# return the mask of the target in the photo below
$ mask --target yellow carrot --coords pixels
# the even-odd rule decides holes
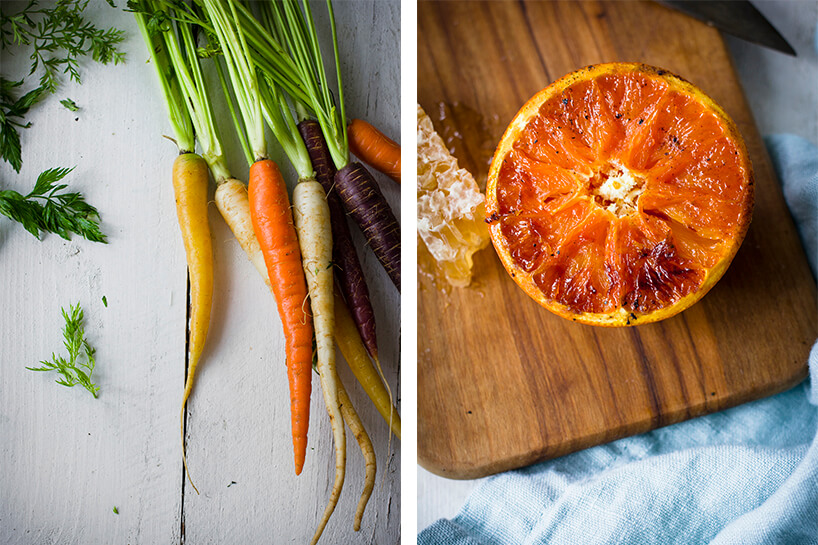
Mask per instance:
[[[203,350],[208,329],[212,302],[213,282],[213,266],[212,245],[207,215],[208,168],[204,159],[194,153],[183,153],[178,156],[173,165],[173,183],[176,200],[177,213],[187,258],[190,289],[190,312],[188,346],[189,356],[187,374],[180,417],[183,449],[183,464],[190,480],[184,452],[184,419],[186,403],[192,391],[197,367]],[[199,493],[191,479],[191,486]]]
[[[336,290],[335,295],[335,333],[336,341],[348,365],[381,415],[388,424],[397,438],[401,439],[401,423],[399,414],[392,404],[391,395],[369,358],[349,310]]]

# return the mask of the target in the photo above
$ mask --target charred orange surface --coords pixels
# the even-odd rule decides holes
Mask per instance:
[[[753,199],[752,169],[743,140],[725,112],[698,88],[667,71],[639,64],[612,63],[588,67],[561,78],[527,102],[508,127],[496,151],[488,176],[486,209],[492,241],[509,274],[533,298],[553,312],[579,322],[609,326],[634,325],[660,320],[684,310],[703,296],[724,273],[743,240],[751,218]]]

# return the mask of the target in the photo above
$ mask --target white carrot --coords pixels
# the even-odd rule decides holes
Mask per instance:
[[[333,432],[336,452],[336,463],[335,480],[329,501],[311,543],[317,542],[337,504],[345,477],[346,454],[345,435],[339,399],[339,381],[335,365],[334,328],[334,288],[331,258],[332,254],[332,243],[329,211],[323,187],[314,180],[300,180],[293,193],[294,219],[302,255],[302,260],[310,295],[315,330],[318,367],[322,389]]]
[[[232,177],[219,184],[215,193],[215,201],[218,209],[251,262],[263,278],[268,287],[271,287],[263,255],[259,244],[254,232],[250,215],[249,202],[246,185]]]
[[[365,476],[364,487],[356,511],[353,528],[356,532],[360,530],[363,513],[374,488],[376,473],[376,459],[374,449],[370,439],[340,379],[338,383],[339,398],[344,419],[358,443],[365,461]]]

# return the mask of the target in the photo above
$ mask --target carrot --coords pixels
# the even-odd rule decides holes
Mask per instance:
[[[268,276],[263,254],[254,232],[250,212],[250,206],[246,186],[241,182],[232,178],[228,178],[217,186],[214,200],[220,213],[251,262],[260,273],[268,287],[272,289]]]
[[[338,379],[335,368],[333,289],[332,272],[332,241],[329,210],[324,189],[314,178],[314,171],[307,148],[295,125],[289,104],[275,83],[268,79],[260,79],[258,83],[261,109],[265,120],[298,173],[299,179],[293,194],[295,226],[303,259],[303,267],[309,289],[310,303],[314,315],[317,364],[325,403],[332,429],[335,447],[335,479],[328,503],[313,538],[313,543],[319,539],[338,502],[345,478],[346,456],[346,438],[338,395]],[[293,4],[281,5],[272,3],[279,10],[299,9]],[[251,192],[251,208],[254,197]]]
[[[188,346],[189,357],[186,380],[181,409],[180,421],[182,428],[182,440],[184,446],[184,420],[186,403],[192,391],[196,371],[204,346],[209,324],[213,289],[213,264],[212,247],[207,215],[208,168],[204,159],[194,153],[183,153],[176,158],[173,167],[173,182],[178,218],[187,257],[190,291]],[[183,450],[183,463],[187,472],[186,458]]]
[[[305,459],[311,391],[312,337],[312,320],[307,299],[307,288],[301,264],[301,255],[293,223],[286,186],[276,164],[267,158],[264,119],[266,112],[261,101],[261,89],[255,64],[251,57],[240,18],[247,22],[247,10],[235,1],[204,0],[203,6],[214,36],[218,40],[241,114],[244,126],[242,130],[228,98],[235,124],[250,167],[248,198],[253,229],[262,252],[284,331],[286,356],[291,402],[291,417],[296,475],[301,473]],[[219,76],[227,94],[226,86],[220,71]]]
[[[337,191],[334,187],[334,177],[336,170],[318,122],[313,120],[303,120],[297,126],[306,146],[313,166],[315,170],[316,180],[320,182],[327,195],[327,200],[330,210],[330,220],[333,239],[333,261],[335,265],[335,276],[344,298],[351,309],[356,327],[368,351],[373,358],[378,358],[374,313],[371,303],[367,286],[361,265],[353,243],[341,201]]]
[[[400,183],[401,170],[400,172],[401,153],[400,146],[366,121],[354,118],[349,124],[347,130],[348,134],[350,151],[361,160],[377,170],[386,174],[396,182]]]
[[[388,387],[377,372],[370,361],[358,335],[348,308],[336,291],[335,305],[336,341],[348,365],[366,393],[398,439],[401,439],[401,424],[400,417],[393,405]]]
[[[295,226],[300,235],[299,242],[303,257],[303,267],[311,297],[311,304],[315,317],[316,349],[323,394],[332,426],[336,448],[336,476],[330,499],[312,541],[317,542],[339,499],[344,480],[346,459],[345,438],[339,396],[339,384],[335,364],[334,331],[335,327],[333,289],[331,258],[332,254],[332,241],[329,226],[329,211],[321,184],[313,180],[301,180],[296,186],[293,197]]]
[[[365,474],[364,487],[357,507],[353,525],[355,532],[360,530],[363,514],[374,487],[377,467],[374,449],[371,441],[340,379],[338,379],[338,391],[342,415],[358,443],[365,461]]]
[[[368,243],[396,286],[400,291],[400,228],[391,209],[370,174],[358,163],[350,163],[348,141],[336,25],[331,1],[327,0],[327,8],[332,34],[332,41],[337,81],[337,102],[330,91],[309,2],[302,1],[303,14],[292,0],[288,2],[273,2],[264,4],[272,14],[268,19],[274,21],[272,33],[284,37],[290,54],[296,59],[307,100],[296,102],[297,106],[309,108],[321,127],[332,161],[338,170],[334,179],[347,214],[351,216],[365,234]],[[265,76],[283,85],[286,79],[281,72],[269,71],[262,67]],[[255,50],[259,66],[272,64],[272,58],[267,59],[263,51]],[[266,35],[264,39],[269,43],[281,47],[274,36]]]
[[[392,211],[386,202],[377,184],[367,170],[360,163],[352,162],[337,171],[334,181],[347,212],[361,227],[368,243],[388,274],[395,286],[400,290],[400,228]]]
[[[215,199],[218,208],[248,257],[273,293],[277,302],[281,300],[281,296],[273,286],[262,249],[253,229],[252,216],[247,190],[242,182],[234,179],[227,179],[217,187]],[[312,359],[311,337],[308,338],[307,353],[303,344],[299,349],[302,359],[297,369],[292,364],[289,336],[287,340],[288,368],[288,375],[291,391],[291,421],[296,475],[301,473],[305,459],[309,416],[309,402],[312,386],[310,380],[304,380],[303,372],[308,374]],[[283,311],[279,302],[279,313],[283,317],[285,313],[297,317],[300,312],[309,321],[309,315],[304,313],[302,307],[306,294],[299,299],[291,301],[290,306],[298,305],[294,315],[287,311]],[[298,260],[299,256],[295,255],[293,259]],[[305,278],[301,275],[302,284]]]
[[[189,319],[187,345],[188,349],[187,372],[180,413],[180,430],[182,442],[183,466],[193,488],[198,493],[187,468],[184,438],[184,425],[186,405],[192,391],[197,369],[204,347],[209,325],[214,280],[212,245],[207,215],[208,197],[208,164],[201,156],[191,153],[195,146],[194,127],[200,121],[192,117],[188,108],[189,103],[197,99],[195,86],[188,82],[180,45],[172,28],[164,29],[160,36],[153,36],[148,32],[143,13],[135,13],[136,20],[153,61],[154,68],[160,82],[179,153],[174,163],[172,176],[178,217],[187,259],[189,282]],[[148,2],[146,8],[157,9]],[[181,29],[189,31],[189,27],[185,26]]]
[[[291,418],[296,474],[300,474],[305,459],[310,406],[312,353],[312,318],[306,310],[308,292],[302,271],[301,255],[292,219],[286,186],[277,165],[269,159],[262,159],[254,163],[250,169],[249,187],[248,191],[252,223],[262,251],[284,329],[291,402]]]

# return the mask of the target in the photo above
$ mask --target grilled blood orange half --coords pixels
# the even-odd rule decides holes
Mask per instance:
[[[640,64],[616,63],[590,66],[561,78],[528,101],[513,119],[496,150],[488,175],[486,209],[491,239],[508,273],[526,293],[551,311],[573,321],[602,326],[636,325],[661,320],[684,310],[701,298],[723,275],[745,236],[751,218],[753,202],[753,173],[747,150],[733,122],[713,100],[687,81],[664,70]]]

